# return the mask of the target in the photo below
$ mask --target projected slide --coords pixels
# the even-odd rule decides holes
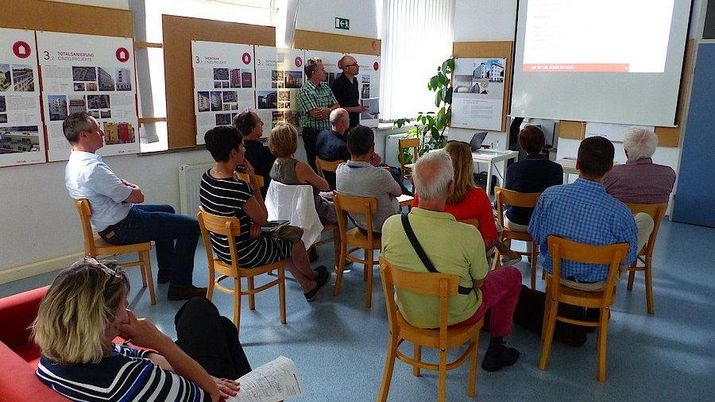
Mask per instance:
[[[522,72],[547,72],[664,73],[675,0],[579,0],[528,0]]]

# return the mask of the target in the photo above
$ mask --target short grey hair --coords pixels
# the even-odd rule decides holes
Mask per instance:
[[[624,139],[623,148],[628,154],[628,161],[635,161],[642,158],[650,158],[654,153],[658,144],[658,139],[654,132],[646,128],[632,127],[627,133]]]
[[[416,191],[421,199],[436,199],[445,192],[449,184],[454,178],[454,169],[450,155],[445,150],[436,150],[427,153],[420,157],[415,164],[412,176]]]
[[[319,64],[322,64],[322,59],[317,57],[312,57],[314,58],[309,58],[306,62],[304,67],[304,71],[306,75],[307,78],[310,79],[317,68]]]
[[[342,118],[345,122],[349,121],[349,115],[347,111],[343,108],[337,108],[330,112],[329,120],[331,125],[331,126],[335,127]]]
[[[63,132],[67,140],[71,143],[77,143],[79,140],[79,132],[91,130],[93,123],[90,115],[85,112],[77,112],[69,115],[63,122]]]

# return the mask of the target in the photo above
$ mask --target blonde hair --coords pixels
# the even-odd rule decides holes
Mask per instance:
[[[269,149],[276,157],[287,157],[295,153],[297,149],[297,130],[291,124],[281,124],[272,129],[268,142]]]
[[[104,346],[109,340],[104,339],[106,327],[112,323],[116,311],[130,287],[127,278],[123,272],[115,270],[112,264],[101,264],[94,259],[87,257],[73,264],[58,275],[40,304],[38,314],[32,326],[32,337],[45,356],[61,364],[99,363],[104,353]]]
[[[470,145],[464,142],[453,141],[448,143],[444,149],[450,156],[453,164],[454,174],[454,191],[447,200],[447,204],[456,204],[462,201],[470,189],[476,186],[473,176],[473,163],[471,149]]]

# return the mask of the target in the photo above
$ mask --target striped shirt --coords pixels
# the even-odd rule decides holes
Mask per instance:
[[[240,224],[240,235],[236,237],[236,243],[238,258],[238,264],[243,268],[250,268],[278,261],[290,255],[291,243],[286,240],[279,240],[265,234],[256,239],[250,239],[250,228],[253,222],[243,209],[243,205],[253,196],[251,188],[246,182],[232,178],[218,179],[211,176],[209,170],[203,174],[200,186],[200,200],[201,206],[205,211],[217,215],[238,217]],[[210,233],[210,238],[213,251],[219,259],[227,263],[231,263],[231,256],[227,237]]]
[[[141,351],[122,345],[114,345],[110,356],[102,358],[98,364],[86,363],[62,365],[44,356],[41,357],[36,373],[40,380],[55,391],[73,401],[120,401],[124,402],[135,401],[187,401],[195,402],[211,400],[210,396],[194,383],[172,372],[161,368],[153,363],[148,357],[149,351]]]
[[[331,89],[326,83],[322,82],[316,87],[311,81],[306,81],[303,87],[299,92],[297,96],[299,120],[300,127],[308,127],[320,130],[331,129],[329,119],[318,120],[309,115],[308,111],[318,108],[329,108],[338,103]]]
[[[535,241],[539,243],[541,260],[544,268],[547,272],[552,272],[552,261],[548,251],[547,239],[550,234],[581,243],[595,245],[605,245],[619,243],[629,243],[629,252],[622,264],[629,265],[635,260],[637,249],[637,230],[632,213],[624,204],[607,194],[604,187],[601,183],[579,178],[572,184],[554,186],[545,190],[540,197],[534,210],[529,226],[529,232]],[[597,282],[605,279],[608,271],[608,265],[585,264],[562,260],[561,276],[565,278],[572,277],[581,282]]]

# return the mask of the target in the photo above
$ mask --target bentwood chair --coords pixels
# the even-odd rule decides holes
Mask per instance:
[[[628,252],[628,244],[623,243],[601,246],[588,245],[574,242],[554,236],[549,236],[547,240],[549,253],[552,257],[552,273],[546,275],[546,297],[542,338],[541,356],[539,362],[539,370],[545,370],[548,363],[555,328],[556,320],[576,325],[598,328],[597,349],[597,359],[598,363],[597,378],[599,382],[604,382],[606,378],[606,357],[608,321],[610,317],[610,307],[614,301],[620,265]],[[563,284],[561,270],[562,260],[592,264],[608,264],[608,273],[603,288],[599,291],[588,291],[574,289]],[[599,318],[598,322],[576,319],[563,316],[558,313],[559,303],[565,303],[569,305],[599,310]]]
[[[150,249],[151,251],[151,242],[146,242],[122,245],[113,245],[102,239],[99,235],[95,235],[91,227],[90,219],[92,213],[90,201],[86,199],[77,199],[74,203],[79,215],[84,239],[84,251],[86,256],[97,258],[101,256],[110,256],[137,252],[139,260],[135,261],[125,262],[116,264],[119,268],[123,269],[127,267],[138,266],[141,272],[143,288],[149,288],[150,301],[151,305],[156,304],[156,296],[151,266]]]
[[[263,176],[259,175],[250,175],[247,173],[234,172],[234,176],[237,180],[241,180],[245,182],[250,184],[253,191],[260,191],[264,184],[265,180]]]
[[[531,244],[531,252],[514,251],[519,254],[530,256],[531,262],[530,284],[532,289],[535,289],[536,283],[536,279],[537,259],[539,247],[538,243],[534,241],[529,233],[512,230],[507,227],[504,222],[504,213],[507,206],[530,208],[534,209],[541,193],[522,193],[506,189],[496,186],[495,191],[498,221],[502,229],[501,239],[504,244],[510,246],[512,240],[524,241]],[[499,251],[497,249],[495,256],[492,269],[496,267],[500,257]]]
[[[483,319],[471,325],[448,326],[448,317],[449,299],[458,295],[459,277],[451,274],[410,272],[395,266],[383,257],[380,257],[380,272],[387,310],[389,335],[385,367],[377,401],[387,401],[395,359],[399,359],[412,366],[413,376],[420,376],[420,368],[438,371],[438,401],[445,401],[447,371],[459,367],[469,359],[469,368],[467,394],[470,398],[476,396],[477,364],[480,330],[483,324]],[[421,295],[439,298],[439,328],[429,329],[418,328],[408,323],[397,307],[395,299],[395,288]],[[423,362],[421,354],[423,346],[438,349],[439,363]],[[466,349],[452,362],[448,362],[449,349],[458,348],[467,343]],[[406,341],[413,344],[413,357],[408,356],[399,350],[400,345]]]
[[[646,204],[626,203],[634,215],[641,212],[650,215],[654,222],[654,226],[648,240],[643,249],[638,251],[638,255],[636,260],[629,268],[629,272],[627,288],[628,292],[632,290],[636,271],[643,271],[645,275],[645,284],[647,308],[648,314],[654,314],[653,275],[652,271],[653,259],[653,253],[660,225],[664,217],[667,210],[668,203],[652,204]]]
[[[207,292],[207,299],[212,300],[214,288],[222,292],[233,295],[234,308],[233,321],[239,331],[240,329],[241,297],[248,294],[249,310],[255,310],[255,294],[275,286],[279,287],[279,311],[281,324],[286,324],[285,285],[285,266],[288,260],[284,259],[273,263],[252,268],[243,268],[238,264],[236,243],[235,238],[240,235],[240,223],[238,218],[216,215],[200,210],[197,215],[207,256],[209,276]],[[227,237],[232,262],[227,263],[214,256],[210,234]],[[257,287],[255,286],[254,279],[258,275],[271,273],[277,271],[277,278]],[[227,287],[222,284],[224,280],[232,280],[232,288]],[[242,278],[246,278],[247,288],[242,287]]]
[[[317,170],[317,174],[323,178],[325,178],[325,171],[335,173],[337,168],[340,164],[345,162],[343,160],[329,161],[316,157],[315,163]]]
[[[420,139],[417,137],[404,137],[398,139],[398,160],[400,164],[400,181],[402,182],[410,175],[415,163],[419,157],[419,153]],[[411,150],[411,163],[407,163],[405,155],[405,150]],[[414,184],[413,186],[413,193],[414,191]]]
[[[364,280],[366,284],[365,307],[370,309],[372,296],[373,267],[375,263],[373,259],[373,250],[381,250],[381,239],[373,231],[372,218],[377,206],[377,201],[375,197],[357,197],[335,192],[333,199],[336,212],[340,237],[340,253],[336,268],[336,280],[334,293],[335,297],[340,294],[342,284],[344,268],[346,261],[364,264]],[[365,217],[366,225],[366,234],[361,233],[357,227],[348,230],[348,214],[352,216],[361,215]],[[359,249],[363,250],[364,256],[363,260],[350,254]]]

